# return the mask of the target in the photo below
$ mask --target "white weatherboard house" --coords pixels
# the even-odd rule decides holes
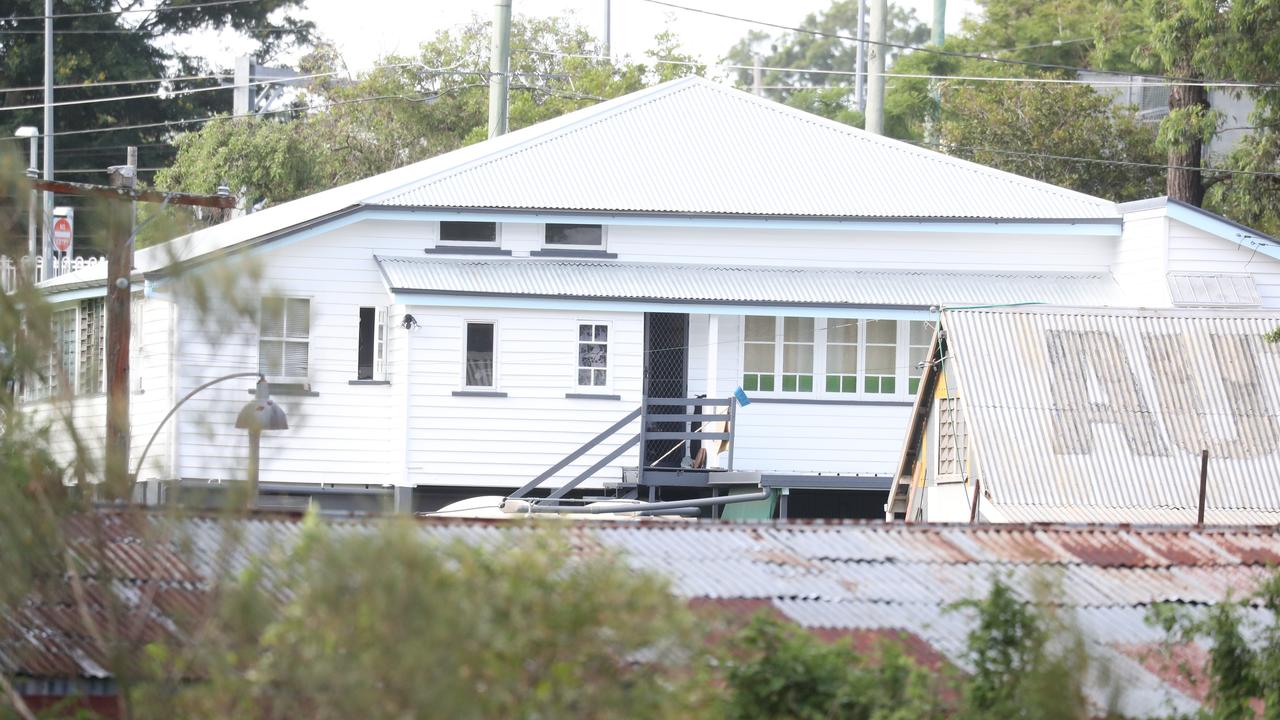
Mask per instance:
[[[581,479],[579,490],[596,493],[639,465],[681,463],[680,422],[642,423],[631,415],[646,398],[709,396],[708,406],[662,409],[694,416],[723,410],[738,386],[753,402],[734,408],[732,453],[712,454],[707,463],[735,473],[668,473],[660,497],[705,493],[715,480],[789,488],[791,514],[880,514],[893,474],[939,307],[1027,303],[1081,306],[1280,307],[1280,243],[1205,212],[1162,200],[1124,206],[880,137],[697,78],[664,84],[394,171],[244,216],[136,254],[137,332],[132,360],[134,458],[167,410],[191,390],[226,373],[262,370],[292,427],[262,436],[262,481],[269,487],[379,493],[395,487],[397,500],[425,510],[464,496],[508,493],[542,475],[547,489]],[[140,478],[201,483],[244,478],[246,440],[232,425],[253,381],[241,378],[205,389],[177,412],[145,459]],[[59,278],[45,286],[68,328],[62,362],[76,379],[73,412],[83,430],[96,436],[102,424],[100,313],[104,270],[95,268]],[[559,468],[559,462],[617,423],[621,428]],[[28,393],[34,403],[50,393],[37,383]]]

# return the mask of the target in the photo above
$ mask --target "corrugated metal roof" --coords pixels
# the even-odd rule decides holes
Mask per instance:
[[[993,577],[1003,578],[1022,598],[1040,600],[1036,587],[1047,579],[1058,584],[1053,599],[1081,630],[1095,656],[1103,658],[1126,689],[1122,702],[1126,716],[1159,715],[1170,707],[1193,710],[1197,703],[1135,657],[1134,648],[1157,644],[1164,636],[1144,620],[1148,605],[1158,601],[1212,604],[1229,594],[1242,598],[1268,576],[1280,539],[1280,528],[1152,528],[1095,526],[909,525],[874,523],[770,524],[643,522],[632,523],[579,522],[563,526],[572,551],[582,557],[611,552],[631,567],[666,575],[676,593],[695,602],[713,601],[768,606],[805,627],[830,630],[907,631],[958,666],[965,667],[965,638],[974,621],[970,611],[949,609],[955,601],[984,595]],[[155,603],[147,633],[167,638],[205,602],[209,579],[219,572],[236,572],[255,558],[279,558],[303,535],[301,518],[268,515],[245,518],[151,515],[142,522],[125,521],[107,510],[97,514],[110,545],[105,556],[117,578],[113,589],[129,604],[150,594]],[[30,603],[0,623],[0,669],[42,677],[105,678],[104,662],[79,626],[81,618],[55,597]],[[523,522],[431,518],[418,525],[423,541],[457,541],[502,548],[535,529]],[[365,533],[377,520],[330,521],[337,533]],[[93,522],[82,520],[71,525],[70,537],[91,537]],[[1102,685],[1090,689],[1099,708],[1106,700]]]
[[[1210,451],[1206,520],[1212,523],[1280,523],[1280,367],[1280,346],[1266,343],[1261,336],[1280,325],[1280,313],[1263,311],[1121,310],[1064,308],[945,310],[941,319],[948,338],[948,386],[962,401],[977,470],[993,517],[1017,521],[1184,523],[1196,519],[1201,449]]]
[[[833,305],[897,305],[926,307],[951,303],[995,303],[1040,302],[1056,304],[1126,304],[1123,292],[1110,274],[1032,273],[971,273],[936,271],[838,270],[815,268],[731,266],[699,266],[558,258],[458,258],[381,256],[376,258],[390,290],[456,294],[635,299]]]
[[[1114,203],[876,135],[697,77],[689,77],[595,106],[512,147],[368,200],[372,204],[424,207],[513,208],[640,212],[882,218],[1114,219],[1120,216]]]

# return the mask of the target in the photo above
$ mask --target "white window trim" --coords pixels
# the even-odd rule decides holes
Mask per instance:
[[[544,223],[542,235],[542,249],[560,249],[580,251],[594,251],[607,252],[608,243],[609,227],[603,223],[599,224],[601,229],[601,243],[596,245],[590,244],[567,244],[563,243],[551,244],[546,241],[546,229],[547,225],[565,224],[586,225],[592,223]]]
[[[315,327],[315,299],[313,295],[289,294],[287,295],[269,295],[261,297],[258,304],[258,314],[255,319],[258,331],[257,345],[258,353],[256,368],[261,372],[261,343],[265,340],[289,342],[305,342],[307,346],[307,372],[306,376],[266,375],[268,381],[283,383],[292,383],[309,384],[313,369],[314,358],[312,340]],[[261,324],[262,302],[269,298],[278,298],[285,301],[291,300],[306,300],[308,304],[308,334],[306,339],[285,337],[277,338],[263,338]]]
[[[494,228],[494,239],[490,241],[453,240],[444,238],[442,232],[442,225],[444,221],[438,221],[436,225],[436,237],[437,247],[501,247],[503,228],[503,222],[492,221]],[[450,222],[492,222],[490,221],[446,221]]]
[[[573,325],[573,352],[571,360],[572,371],[571,378],[571,384],[575,391],[585,393],[611,394],[614,380],[614,331],[612,322],[592,319],[577,319]],[[607,328],[608,339],[605,343],[606,347],[606,383],[602,385],[584,385],[578,384],[578,347],[582,342],[579,338],[580,324],[602,325]]]
[[[774,365],[775,390],[769,391],[746,391],[752,396],[770,399],[814,399],[864,401],[914,401],[916,396],[909,392],[910,323],[915,320],[899,318],[849,318],[858,320],[856,391],[851,393],[826,391],[826,372],[828,323],[844,318],[814,318],[814,331],[813,392],[782,391],[784,315],[775,316]],[[865,390],[867,337],[866,326],[868,320],[897,320],[895,354],[895,393],[870,393]],[[745,323],[748,315],[739,315],[738,342],[737,383],[741,384],[745,371]],[[937,323],[933,319],[922,322]]]
[[[472,317],[463,319],[461,327],[460,346],[460,371],[458,377],[460,391],[470,392],[499,391],[501,383],[499,354],[500,342],[500,323],[497,319]],[[487,324],[493,326],[492,349],[492,384],[487,386],[467,385],[467,329],[470,324]]]

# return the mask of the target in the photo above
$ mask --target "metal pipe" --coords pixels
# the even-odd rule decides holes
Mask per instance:
[[[1197,525],[1203,525],[1205,516],[1206,502],[1207,478],[1207,471],[1209,456],[1209,450],[1203,449],[1201,457],[1201,463]]]
[[[772,495],[772,489],[765,489],[756,493],[684,500],[625,504],[599,504],[587,506],[555,505],[540,505],[529,501],[528,507],[514,510],[516,514],[524,512],[537,514],[546,513],[561,513],[568,512],[586,514],[603,514],[635,512],[639,513],[673,509],[696,508],[763,500],[769,499]]]

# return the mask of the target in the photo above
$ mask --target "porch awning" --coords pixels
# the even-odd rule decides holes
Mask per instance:
[[[388,290],[397,296],[419,294],[440,296],[517,297],[748,306],[879,307],[917,310],[946,305],[1037,303],[1084,306],[1126,306],[1122,291],[1110,273],[982,273],[915,270],[857,270],[761,266],[664,264],[571,258],[408,257],[376,256]]]

